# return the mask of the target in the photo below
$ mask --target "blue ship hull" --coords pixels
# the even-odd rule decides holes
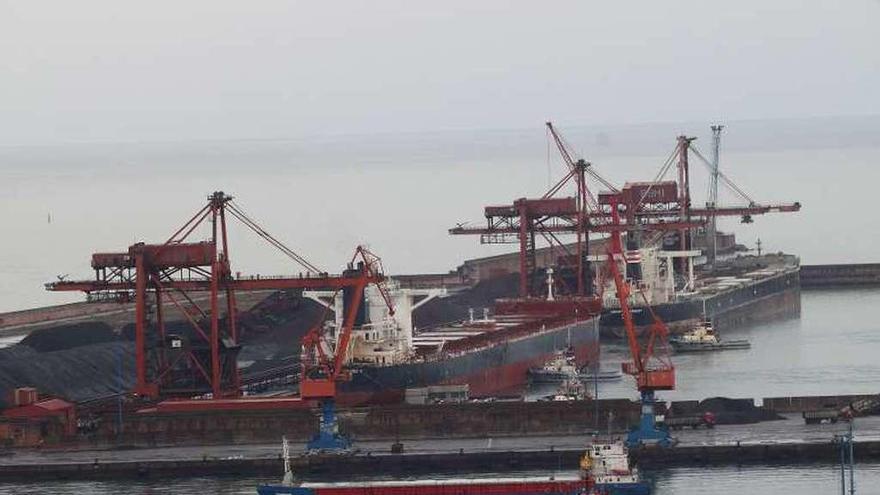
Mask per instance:
[[[643,482],[636,483],[607,483],[597,484],[595,487],[595,493],[598,495],[650,495],[651,489],[647,483]]]

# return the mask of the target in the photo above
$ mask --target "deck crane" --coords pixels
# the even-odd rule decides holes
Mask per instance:
[[[385,279],[380,259],[363,246],[358,246],[348,268],[342,275],[352,283],[336,290],[343,292],[343,303],[345,313],[342,325],[337,331],[335,337],[335,350],[330,350],[331,346],[324,333],[323,318],[303,337],[302,344],[300,395],[303,400],[315,400],[321,403],[321,416],[319,432],[307,445],[308,451],[334,451],[347,450],[351,445],[350,440],[339,433],[335,404],[337,384],[351,379],[350,371],[345,367],[348,348],[354,326],[364,324],[365,318],[364,292],[368,284],[375,284],[388,309],[388,315],[394,316],[394,308],[384,283]]]
[[[618,264],[625,260],[620,231],[615,229],[611,231],[606,267],[614,281],[632,361],[622,363],[623,372],[634,376],[640,395],[641,410],[640,421],[637,427],[629,432],[626,443],[630,447],[637,447],[643,445],[657,445],[668,448],[674,444],[668,430],[657,426],[655,416],[655,391],[675,389],[675,370],[668,353],[667,342],[668,329],[646,301],[646,307],[650,310],[653,320],[648,332],[646,345],[643,349],[638,339],[629,302],[631,294],[631,286],[624,278]],[[612,199],[611,217],[614,225],[620,224],[617,201]],[[662,354],[657,354],[658,348]]]

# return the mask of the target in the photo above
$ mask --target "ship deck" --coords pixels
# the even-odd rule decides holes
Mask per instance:
[[[566,301],[558,301],[563,310],[557,313],[552,310],[557,301],[511,299],[512,300],[500,300],[499,312],[490,318],[476,319],[442,325],[418,332],[413,337],[413,346],[420,355],[427,356],[444,352],[456,352],[475,349],[492,345],[502,340],[507,341],[529,336],[552,330],[561,326],[591,319],[593,313],[588,313],[588,317],[578,316],[576,310],[572,313],[572,308],[584,302],[576,302],[572,304]]]
[[[778,266],[749,271],[741,274],[721,276],[713,276],[698,279],[697,287],[692,292],[680,294],[679,297],[698,299],[707,299],[728,291],[745,287],[782,275],[793,273],[798,271],[799,267],[795,266]]]

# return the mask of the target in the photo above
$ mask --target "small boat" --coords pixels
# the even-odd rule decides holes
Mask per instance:
[[[593,443],[588,449],[581,460],[581,468],[594,483],[594,493],[606,495],[649,495],[651,491],[650,485],[641,480],[638,470],[630,465],[628,451],[622,440],[612,443]]]
[[[566,350],[557,352],[552,360],[548,361],[543,367],[537,368],[530,368],[527,373],[531,383],[556,383],[563,382],[573,377],[576,378],[578,374],[575,358],[571,350]]]
[[[674,351],[679,353],[686,352],[701,352],[740,349],[750,349],[750,343],[746,340],[736,340],[724,341],[720,340],[714,330],[710,321],[706,320],[697,325],[696,327],[681,335],[670,338],[669,342]]]
[[[568,378],[560,384],[555,394],[546,396],[539,399],[541,401],[568,401],[585,400],[589,398],[590,396],[586,388],[581,380],[576,376]]]

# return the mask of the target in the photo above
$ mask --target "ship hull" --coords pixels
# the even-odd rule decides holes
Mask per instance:
[[[597,495],[650,495],[651,491],[650,486],[646,483],[639,482],[635,483],[597,483],[593,492]]]
[[[742,286],[722,291],[708,296],[696,297],[672,303],[659,304],[653,307],[655,313],[669,328],[672,333],[681,333],[692,328],[694,324],[706,318],[710,319],[717,330],[725,330],[745,325],[785,318],[797,318],[800,314],[800,284],[799,271],[795,269]],[[601,334],[620,338],[625,335],[620,311],[616,309],[604,309],[600,317]],[[644,308],[634,307],[633,312],[634,323],[640,330],[650,326],[652,319],[651,312]]]
[[[497,479],[449,480],[432,480],[428,481],[318,484],[301,486],[264,485],[257,488],[258,495],[432,495],[586,495],[589,491],[589,483],[583,480],[558,480],[541,478],[533,479],[502,480]]]
[[[597,319],[588,319],[544,329],[523,337],[499,342],[482,348],[459,353],[441,359],[386,366],[366,366],[353,369],[351,381],[340,384],[338,401],[346,405],[356,405],[398,402],[403,400],[406,389],[437,385],[468,384],[470,397],[481,397],[507,395],[521,393],[527,385],[528,368],[539,367],[551,359],[560,350],[572,347],[579,367],[598,361],[599,354],[599,332]]]

